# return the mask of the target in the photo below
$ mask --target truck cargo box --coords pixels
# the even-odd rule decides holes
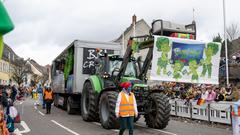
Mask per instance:
[[[95,67],[95,58],[97,57],[96,48],[100,48],[102,53],[106,51],[110,54],[115,54],[120,55],[121,53],[121,46],[119,43],[105,42],[98,42],[88,41],[76,40],[71,44],[53,61],[52,66],[52,83],[53,91],[56,93],[70,93],[77,94],[82,92],[83,84],[84,82],[89,76]],[[65,63],[66,65],[66,60],[68,51],[70,48],[74,48],[73,59],[73,73],[71,74],[66,78],[64,78],[64,72],[63,74],[64,68],[63,70],[64,66],[59,66],[59,63]]]

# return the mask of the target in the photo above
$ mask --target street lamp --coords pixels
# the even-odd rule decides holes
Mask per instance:
[[[225,0],[223,0],[223,13],[224,27],[224,34],[225,48],[225,52],[226,66],[226,75],[227,85],[229,85],[229,77],[228,62],[228,56],[227,41],[226,26],[226,11],[225,4]]]

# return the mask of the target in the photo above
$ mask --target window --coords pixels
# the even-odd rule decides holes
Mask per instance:
[[[126,68],[126,70],[124,74],[124,76],[131,77],[135,77],[136,75],[136,71],[134,67],[134,62],[130,61],[132,62],[128,62],[128,64]],[[120,67],[122,63],[122,61],[118,60],[114,60],[116,61],[110,61],[110,75],[112,73],[115,68],[120,68]]]

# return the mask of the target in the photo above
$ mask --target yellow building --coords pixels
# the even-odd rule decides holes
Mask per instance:
[[[8,84],[9,82],[10,77],[9,68],[9,62],[8,62],[4,60],[0,60],[0,84]]]
[[[17,56],[13,50],[9,46],[5,44],[4,47],[3,56],[1,60],[0,58],[0,85],[8,85],[10,81],[11,76],[12,66],[8,66],[11,65],[12,65],[13,61],[17,58],[19,58],[19,56]]]

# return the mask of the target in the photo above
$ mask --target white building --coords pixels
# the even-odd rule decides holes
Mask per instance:
[[[130,26],[124,31],[122,35],[121,35],[116,39],[112,41],[115,42],[119,43],[124,44],[123,49],[123,51],[124,53],[127,47],[128,41],[130,38],[131,37],[147,35],[149,35],[150,30],[151,28],[146,22],[144,19],[142,19],[138,21],[137,22],[137,18],[136,15],[133,15],[132,18],[132,22]]]

